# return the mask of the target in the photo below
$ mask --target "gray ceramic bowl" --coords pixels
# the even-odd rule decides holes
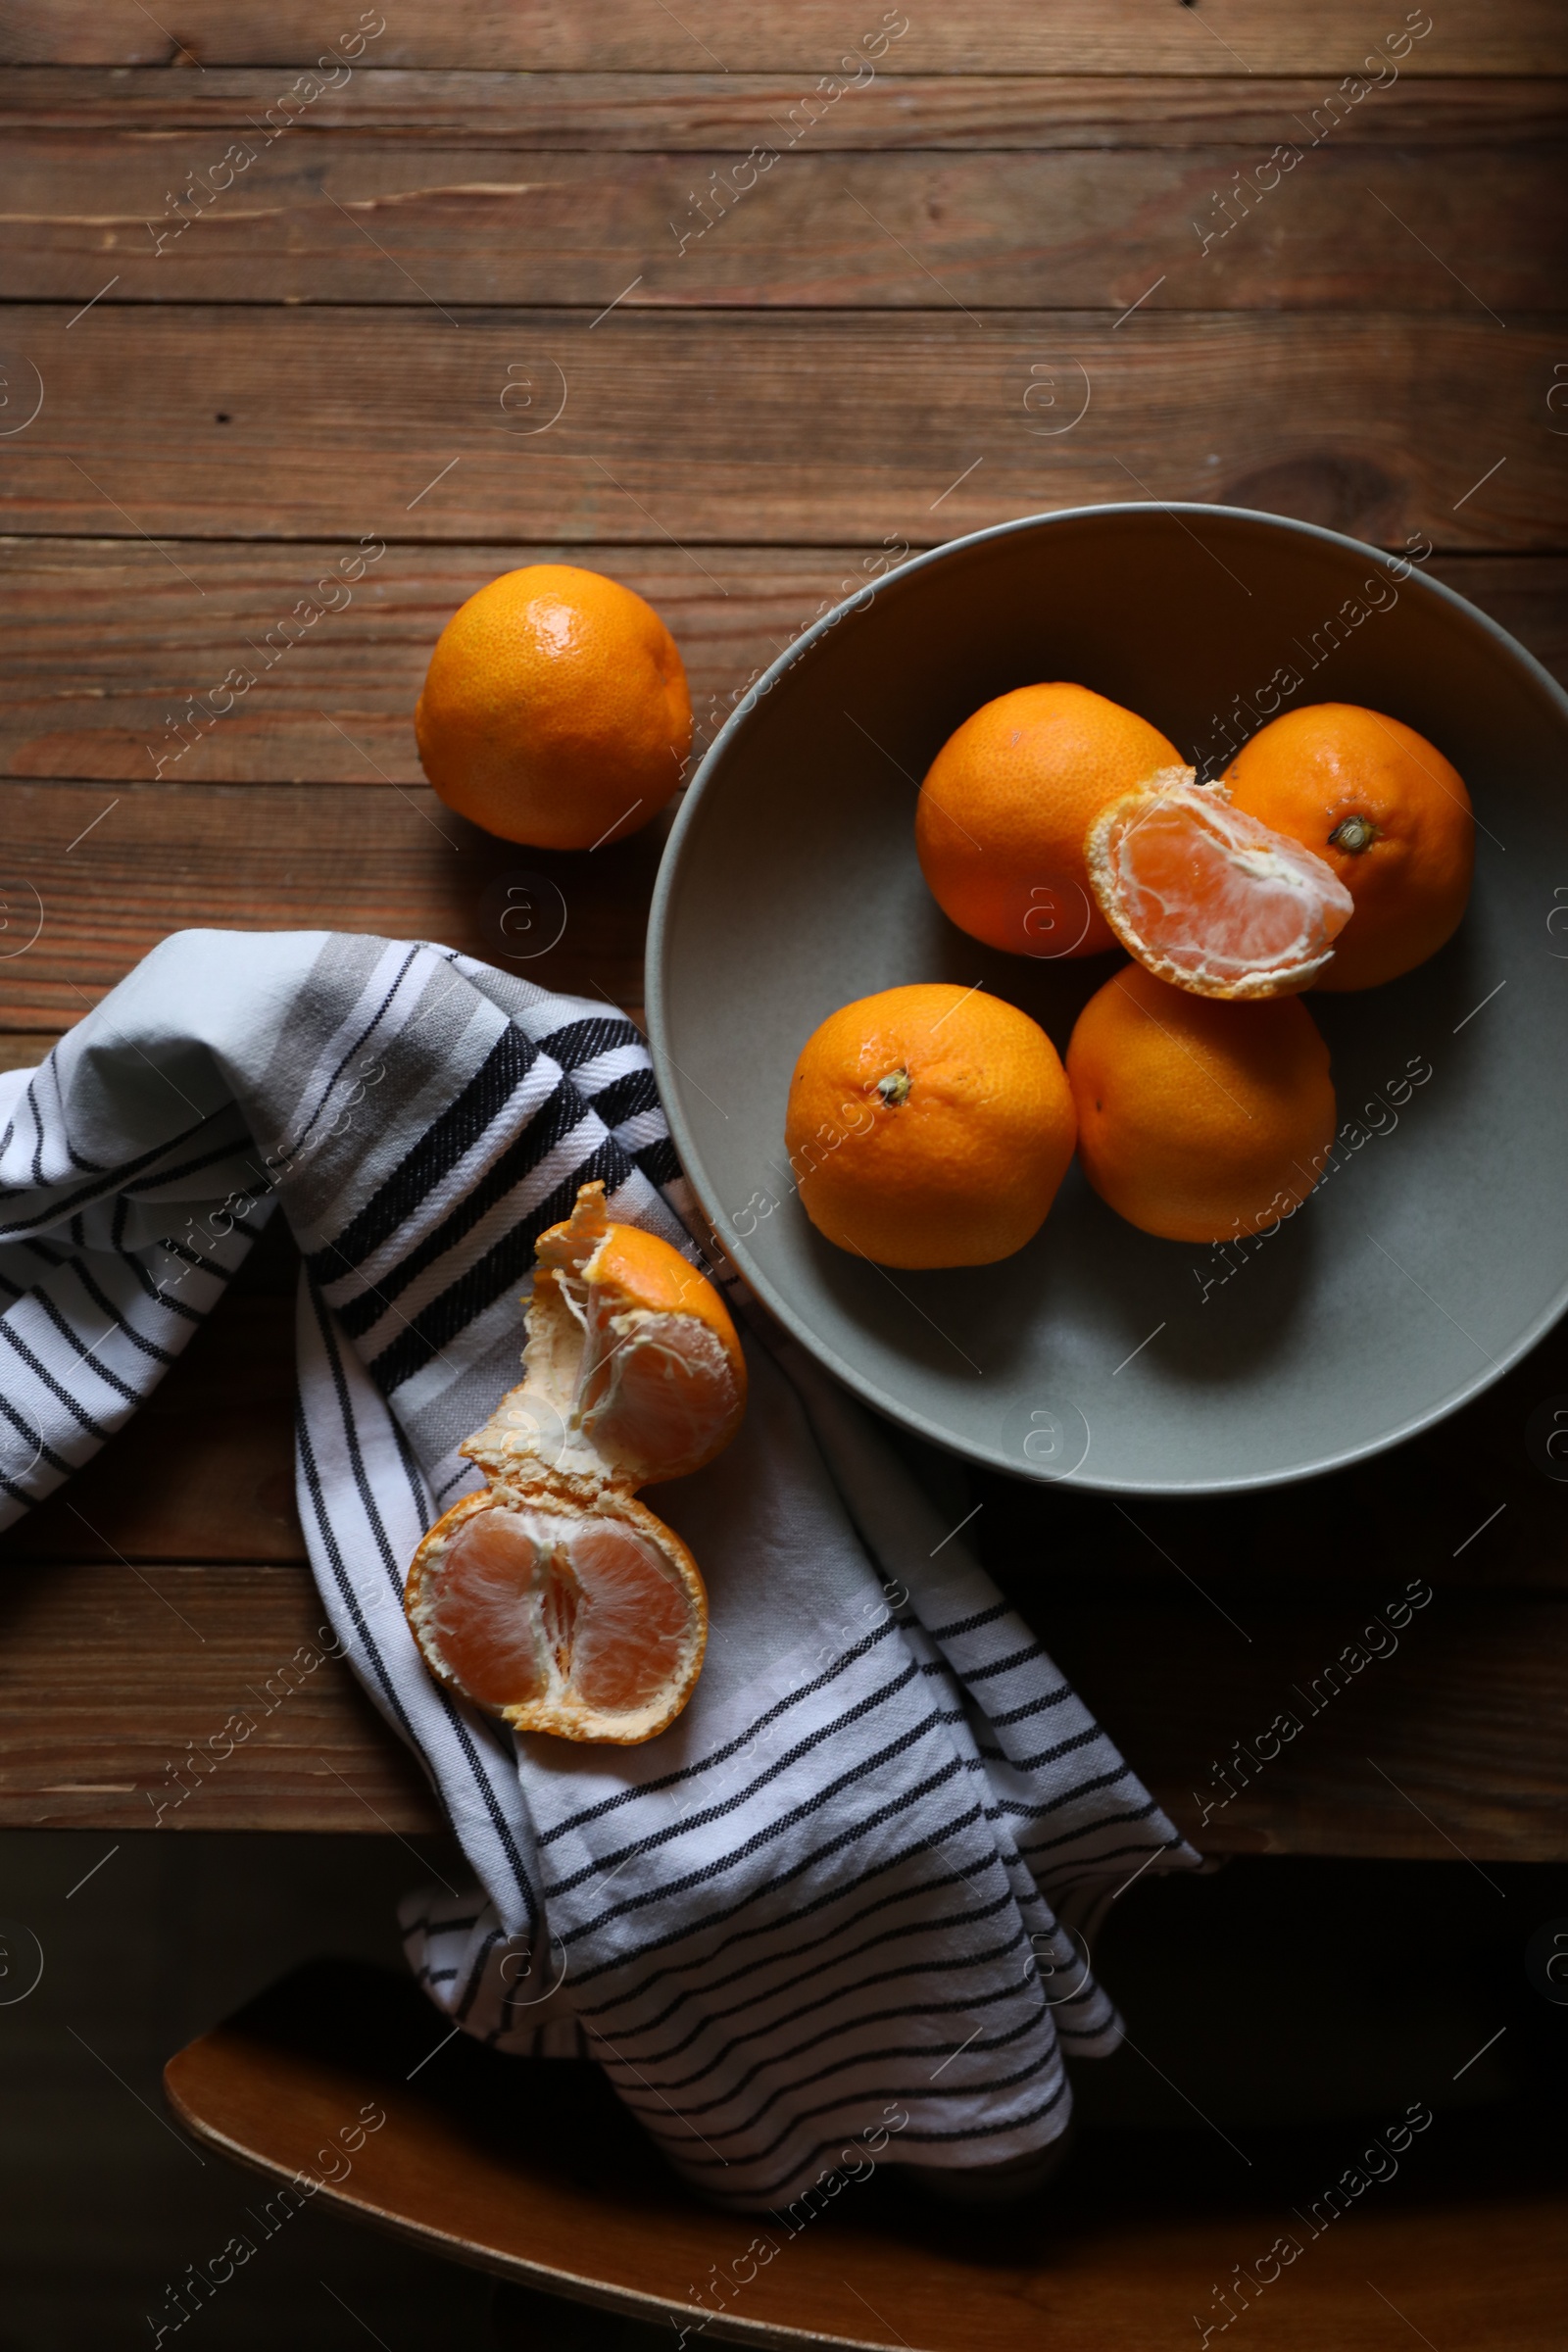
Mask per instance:
[[[973,535],[918,559],[817,623],[770,668],[708,753],[676,821],[659,881],[649,947],[648,998],[658,1075],[678,1148],[701,1203],[760,1295],[819,1361],[883,1413],[975,1462],[1120,1493],[1197,1493],[1262,1486],[1344,1465],[1428,1427],[1487,1387],[1542,1336],[1568,1299],[1568,699],[1501,628],[1412,567],[1331,532],[1238,509],[1139,505],[1064,512]],[[1075,1014],[1115,959],[1041,960],[988,952],[948,923],[923,886],[911,829],[918,782],[951,730],[988,698],[1047,678],[1079,681],[1140,711],[1211,771],[1271,707],[1350,700],[1397,716],[1433,740],[1468,780],[1480,827],[1474,898],[1456,939],[1419,971],[1377,991],[1306,1000],[1330,1046],[1343,1123],[1338,1166],[1296,1218],[1241,1256],[1145,1237],[1100,1202],[1075,1164],[1040,1236],[1018,1256],[985,1269],[893,1274],[837,1251],[812,1230],[791,1187],[782,1139],[787,1085],[799,1049],[822,1017],[849,1000],[913,980],[979,981],[1034,1015],[1064,1051]]]

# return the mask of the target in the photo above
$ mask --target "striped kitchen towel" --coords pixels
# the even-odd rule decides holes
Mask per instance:
[[[411,1964],[452,2023],[510,2052],[590,2054],[690,2182],[742,2208],[789,2202],[854,2138],[919,2165],[975,2168],[1042,2150],[1065,2129],[1071,2101],[1062,2056],[1108,2052],[1122,2029],[1088,1965],[1085,1928],[1132,1878],[1199,1862],[884,1434],[758,1312],[743,1307],[753,1390],[743,1432],[720,1460],[657,1498],[705,1570],[712,1610],[707,1664],[692,1702],[670,1730],[640,1748],[594,1748],[508,1731],[452,1699],[423,1670],[400,1609],[404,1575],[420,1534],[478,1475],[456,1449],[516,1377],[533,1243],[592,1177],[605,1180],[612,1216],[648,1224],[687,1250],[684,1191],[639,1033],[612,1008],[554,996],[441,948],[351,935],[187,932],[165,941],[33,1070],[0,1080],[0,1523],[57,1489],[133,1411],[207,1314],[278,1202],[300,1244],[298,1498],[325,1610],[366,1689],[436,1785],[478,1884],[422,1894],[404,1908]]]

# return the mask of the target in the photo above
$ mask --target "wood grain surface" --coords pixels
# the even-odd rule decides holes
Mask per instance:
[[[1133,1590],[1104,1599],[1038,1599],[1014,1577],[1056,1659],[1185,1834],[1207,1854],[1284,1852],[1557,1862],[1568,1856],[1568,1801],[1557,1732],[1568,1704],[1568,1607],[1560,1600],[1439,1592],[1386,1662],[1326,1672],[1408,1581],[1392,1568],[1379,1579],[1307,1596],[1292,1583],[1248,1596],[1249,1645],[1212,1630],[1188,1599]],[[322,1614],[308,1568],[297,1564],[8,1562],[0,1591],[0,1826],[430,1832],[441,1825],[435,1798],[344,1665],[326,1653]],[[1254,1744],[1286,1711],[1302,1726],[1274,1759],[1258,1759]],[[80,1528],[84,1551],[101,1542],[92,1521]]]
[[[111,1826],[126,1830],[249,1828],[416,1833],[440,1827],[439,1811],[418,1767],[331,1650],[331,1636],[309,1570],[299,1567],[113,1563],[6,1574],[0,1595],[0,1820],[8,1826]]]
[[[1433,13],[1396,4],[1372,12],[1362,0],[1310,0],[1285,10],[1270,0],[1206,0],[1200,12],[1155,0],[1102,0],[1091,11],[1074,0],[1001,0],[978,13],[867,8],[858,21],[832,0],[687,0],[677,15],[657,0],[541,0],[525,9],[494,5],[496,0],[450,0],[442,9],[397,11],[372,34],[379,12],[345,5],[335,19],[311,0],[237,8],[220,0],[186,0],[172,31],[130,0],[11,0],[0,62],[26,64],[305,67],[330,48],[365,72],[393,67],[627,71],[685,74],[701,70],[832,74],[883,27],[906,25],[877,58],[879,73],[1025,73],[1320,75],[1335,79],[1365,71],[1368,52],[1411,34],[1398,71],[1418,75],[1560,74],[1568,69],[1568,28],[1554,0],[1469,1]],[[357,52],[350,41],[363,24],[366,46]]]
[[[1557,1334],[1459,1418],[1382,1461],[1312,1484],[1285,1519],[1273,1494],[1117,1508],[1093,1495],[1040,1494],[1000,1477],[977,1480],[981,1555],[1180,1825],[1204,1851],[1448,1855],[1478,1862],[1568,1857],[1568,1786],[1559,1729],[1568,1700],[1568,1562],[1561,1544],[1565,1491],[1525,1458],[1524,1424],[1542,1397],[1568,1393],[1568,1335]],[[58,1495],[0,1540],[0,1825],[428,1831],[437,1823],[432,1799],[339,1662],[321,1655],[268,1690],[273,1668],[326,1644],[293,1501],[293,1244],[279,1226],[267,1232],[228,1300],[128,1427]],[[1271,1758],[1256,1751],[1282,1711],[1298,1724]],[[1397,1603],[1413,1581],[1433,1596],[1401,1618]],[[92,1753],[90,1773],[47,1761]],[[230,1715],[255,1720],[237,1745]]]
[[[172,929],[210,926],[241,930],[338,928],[452,944],[555,988],[629,1004],[642,996],[644,920],[667,819],[595,853],[566,855],[517,849],[455,818],[425,787],[368,790],[345,784],[263,787],[134,785],[115,797],[102,785],[0,783],[0,838],[10,842],[1,905],[13,936],[38,922],[36,938],[5,967],[8,1016],[24,1029],[70,1025]],[[536,958],[517,957],[485,919],[482,902],[490,884],[547,876],[565,899],[565,923],[558,944]]]
[[[434,638],[453,610],[507,565],[548,562],[593,564],[638,590],[666,617],[684,657],[701,743],[707,743],[745,686],[818,615],[870,577],[863,547],[732,548],[705,553],[702,565],[667,542],[612,548],[563,542],[470,545],[398,543],[296,643],[256,652],[341,554],[332,542],[267,546],[217,541],[179,549],[178,569],[145,542],[123,539],[12,541],[0,565],[0,776],[124,781],[394,784],[423,788],[411,718]],[[1544,659],[1568,638],[1568,563],[1549,558],[1449,566],[1484,598],[1511,597]],[[257,681],[220,713],[215,689],[239,665]]]
[[[708,72],[403,71],[375,68],[336,90],[325,86],[292,123],[292,142],[335,132],[377,144],[460,140],[467,151],[722,152],[794,131],[788,116],[804,97],[799,75]],[[902,149],[1180,148],[1310,142],[1322,127],[1310,119],[1328,100],[1324,76],[1023,74],[890,74],[884,70],[846,105],[824,105],[808,135],[808,153]],[[254,130],[277,93],[276,72],[267,68],[203,67],[203,71],[17,65],[0,81],[0,131],[95,130],[113,134]],[[1562,137],[1568,95],[1561,78],[1511,75],[1416,77],[1421,51],[1413,48],[1398,81],[1362,101],[1334,108],[1333,146],[1493,145]],[[200,172],[211,159],[184,145],[163,152]]]
[[[1081,1560],[1093,1557],[1097,1582],[1128,1596],[1185,1597],[1196,1628],[1246,1644],[1253,1602],[1312,1596],[1363,1566],[1422,1577],[1436,1588],[1481,1597],[1522,1593],[1568,1600],[1567,1493],[1527,1446],[1527,1427],[1540,1404],[1568,1393],[1568,1331],[1557,1330],[1454,1419],[1380,1458],[1311,1482],[1282,1514],[1275,1493],[1186,1499],[1150,1497],[1127,1508],[1063,1485],[1048,1494],[1000,1475],[972,1473],[972,1497],[983,1505],[971,1540],[1027,1615],[1081,1599]],[[307,1557],[293,1503],[294,1299],[299,1260],[291,1238],[277,1220],[266,1229],[220,1312],[201,1330],[130,1425],[53,1497],[0,1538],[0,1560],[303,1565]],[[1554,1727],[1544,1725],[1535,1769],[1551,1781]]]
[[[332,540],[343,551],[390,538],[737,543],[907,539],[942,506],[945,536],[1030,513],[1102,500],[1203,500],[1268,508],[1392,544],[1423,530],[1447,552],[1554,552],[1561,543],[1562,446],[1549,406],[1568,321],[1463,317],[1136,314],[1122,329],[1108,313],[700,313],[475,310],[444,316],[423,300],[407,310],[101,305],[75,320],[63,306],[11,306],[0,362],[24,386],[41,379],[46,408],[7,445],[0,526],[9,533]],[[1132,306],[1150,283],[1141,270],[1116,272],[1110,295]]]
[[[684,656],[701,749],[747,686],[823,611],[858,589],[891,554],[857,547],[707,549],[701,566],[669,544],[620,547],[518,542],[500,555],[494,545],[396,544],[343,604],[264,667],[255,651],[338,557],[331,542],[275,547],[219,541],[181,547],[177,571],[154,547],[127,539],[13,541],[0,564],[0,777],[138,783],[337,783],[374,791],[390,783],[423,791],[411,717],[434,637],[454,608],[494,576],[499,562],[590,564],[632,586],[664,615]],[[1438,558],[1430,572],[1504,624],[1563,682],[1568,684],[1568,558]],[[215,691],[236,666],[257,680],[225,710]],[[10,975],[0,960],[0,1027],[8,1020]],[[91,853],[113,857],[114,830]]]
[[[432,641],[453,608],[503,567],[559,559],[612,571],[667,615],[689,663],[702,747],[755,673],[872,568],[983,524],[1079,503],[1149,498],[1255,505],[1392,545],[1428,532],[1445,577],[1568,677],[1568,327],[1563,315],[1568,19],[1554,0],[1370,14],[1359,0],[1111,0],[849,18],[822,0],[532,0],[324,18],[317,7],[15,0],[0,24],[0,1064],[23,1067],[174,926],[331,925],[443,940],[496,959],[483,898],[497,876],[538,871],[564,894],[567,929],[527,977],[633,1003],[662,827],[588,858],[514,851],[453,819],[422,784],[408,718]],[[1552,1339],[1454,1424],[1299,1495],[1136,1509],[977,1481],[985,1554],[1177,1817],[1210,1849],[1543,1858],[1568,1852],[1566,1497],[1526,1447],[1530,1414],[1568,1388],[1568,1350]],[[292,1256],[277,1235],[130,1430],[0,1548],[0,1820],[424,1832],[436,1819],[424,1784],[335,1660],[323,1657],[209,1771],[224,1722],[317,1637],[291,1484]],[[1261,1771],[1222,1773],[1411,1576],[1435,1592],[1391,1657],[1370,1663]],[[281,624],[358,560],[350,593],[300,635]],[[1095,1590],[1048,1562],[1094,1558]]]
[[[1446,144],[1376,155],[1330,137],[1314,152],[1309,119],[1287,147],[1245,144],[1047,152],[833,154],[794,148],[776,123],[748,152],[477,154],[470,143],[399,145],[323,131],[265,148],[254,133],[203,150],[140,133],[18,132],[7,142],[28,208],[1,213],[0,300],[87,303],[115,272],[114,302],[408,304],[423,288],[451,313],[471,306],[767,307],[833,311],[868,306],[1072,311],[1098,307],[1108,284],[1152,312],[1329,310],[1512,314],[1559,308],[1568,263],[1562,142],[1522,143],[1512,127],[1474,147],[1460,175]],[[1515,231],[1522,218],[1541,224],[1527,243]]]

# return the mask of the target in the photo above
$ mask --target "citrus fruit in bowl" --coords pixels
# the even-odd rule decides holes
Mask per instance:
[[[937,754],[922,783],[915,817],[916,855],[937,902],[957,927],[992,947],[1024,954],[1094,955],[1113,946],[1113,934],[1090,893],[1085,852],[1086,833],[1106,804],[1181,763],[1178,752],[1148,720],[1079,684],[1056,681],[1018,688],[986,704],[963,722]]]
[[[1315,984],[1336,991],[1374,987],[1413,969],[1443,947],[1457,928],[1468,902],[1474,864],[1475,830],[1468,789],[1450,761],[1411,727],[1375,710],[1341,704],[1314,704],[1283,713],[1251,737],[1227,769],[1225,783],[1237,810],[1294,839],[1330,865],[1352,901],[1352,913]]]
[[[784,1143],[807,1216],[828,1240],[881,1265],[914,1269],[990,1264],[1015,1253],[1040,1230],[1073,1154],[1076,1125],[1071,1090],[1055,1048],[1036,1023],[1004,1001],[949,985],[918,985],[889,990],[835,1011],[805,1043],[790,1082]]]
[[[1117,1493],[1202,1493],[1284,1482],[1355,1460],[1442,1419],[1519,1359],[1568,1303],[1568,1091],[1548,1079],[1568,1054],[1568,700],[1505,631],[1432,577],[1429,542],[1383,552],[1317,527],[1223,507],[1132,505],[1034,516],[919,555],[812,627],[755,684],[704,760],[673,826],[655,897],[646,986],[659,1083],[700,1209],[764,1302],[817,1360],[884,1414],[980,1463]],[[837,1013],[891,990],[938,985],[1015,1006],[1083,1078],[1098,1024],[1086,1008],[1128,964],[1121,945],[1091,950],[1058,921],[993,931],[936,874],[920,795],[941,764],[978,713],[1066,681],[1151,730],[1159,760],[1225,788],[1225,806],[1301,852],[1310,892],[1286,905],[1280,934],[1237,951],[1290,986],[1255,1002],[1191,995],[1144,1045],[1134,1096],[1076,1093],[1081,1144],[1033,1238],[994,1263],[896,1266],[837,1246],[820,1228],[784,1142],[792,1080],[805,1043]],[[1361,751],[1347,808],[1321,760],[1302,807],[1250,773],[1297,715],[1333,706],[1386,719],[1405,764],[1374,771]],[[1341,952],[1380,931],[1375,891],[1403,840],[1406,876],[1431,848],[1446,858],[1446,914],[1397,947],[1423,958],[1372,985],[1326,986]],[[1438,759],[1474,809],[1468,895],[1408,767]],[[1215,1084],[1204,1158],[1216,1198],[1194,1200],[1176,1149]],[[1157,772],[1116,772],[1083,825]],[[1236,1045],[1274,1026],[1262,1071]],[[1046,1425],[1077,1434],[1058,1448],[1029,1444]],[[1153,974],[1147,1004],[1157,1021],[1169,982]]]
[[[1246,1239],[1294,1214],[1319,1182],[1339,1123],[1328,1051],[1306,1008],[1293,996],[1253,1003],[1222,1002],[1172,986],[1138,964],[1116,971],[1086,1004],[1073,1029],[1065,1064],[1077,1111],[1082,1167],[1091,1186],[1119,1215],[1146,1233],[1172,1241],[1214,1244]]]
[[[1226,787],[1199,786],[1191,769],[1172,770],[1107,805],[1091,823],[1085,845],[1091,889],[1115,938],[1152,973],[1197,995],[1227,999],[1269,998],[1297,992],[1322,977],[1336,962],[1336,942],[1356,908],[1352,898],[1329,865],[1301,843],[1233,807]]]

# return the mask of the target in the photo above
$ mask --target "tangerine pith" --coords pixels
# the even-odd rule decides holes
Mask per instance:
[[[692,1553],[634,1490],[701,1468],[733,1439],[745,1407],[747,1370],[733,1324],[715,1289],[662,1238],[608,1219],[602,1182],[581,1186],[571,1218],[540,1238],[522,1381],[460,1450],[480,1465],[489,1484],[451,1507],[420,1542],[408,1577],[405,1611],[428,1668],[448,1689],[519,1730],[624,1744],[651,1739],[680,1713],[697,1682],[707,1638],[707,1592]]]
[[[1332,967],[1336,941],[1354,910],[1354,901],[1326,862],[1295,839],[1233,808],[1224,785],[1200,786],[1190,769],[1110,803],[1090,828],[1085,851],[1095,896],[1123,946],[1153,974],[1193,993],[1223,999],[1258,1000],[1302,990]]]

